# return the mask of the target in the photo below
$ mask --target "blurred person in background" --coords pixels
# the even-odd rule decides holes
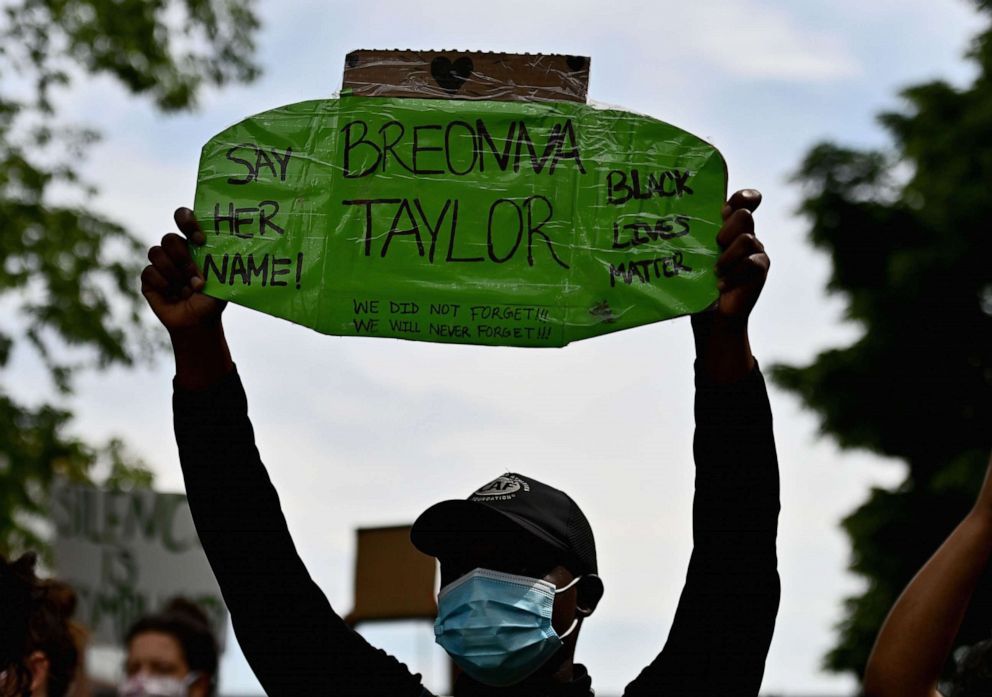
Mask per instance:
[[[11,562],[0,554],[0,697],[66,697],[77,680],[85,637],[83,629],[71,620],[77,601],[76,594],[68,584],[58,580],[38,578],[35,573],[36,555],[28,553]]]
[[[938,689],[941,674],[973,594],[992,556],[992,456],[989,467],[974,507],[911,581],[891,610],[878,636],[865,672],[864,693],[867,697],[980,697],[992,696],[992,641],[986,640],[964,651],[957,663],[954,675],[949,684]]]
[[[140,618],[128,631],[125,641],[126,650],[125,677],[119,688],[120,697],[209,697],[215,693],[219,651],[217,640],[202,609],[186,599],[174,598],[159,612]]]

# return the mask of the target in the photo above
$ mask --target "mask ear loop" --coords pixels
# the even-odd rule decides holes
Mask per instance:
[[[566,591],[575,585],[581,580],[582,576],[576,577],[570,582],[564,586],[555,590],[556,594]],[[578,618],[576,616],[568,629],[563,634],[559,635],[559,639],[563,639],[573,632],[577,626],[578,622]]]
[[[563,592],[569,589],[576,584],[581,580],[582,576],[579,576],[574,578],[571,582],[560,588],[556,588],[555,593],[556,594]]]
[[[578,622],[578,618],[575,618],[570,626],[563,634],[559,635],[559,639],[563,639],[573,632],[577,626]]]

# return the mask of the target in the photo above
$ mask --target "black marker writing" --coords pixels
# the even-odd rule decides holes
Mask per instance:
[[[476,337],[490,339],[532,339],[547,340],[551,338],[551,327],[542,327],[520,326],[512,327],[489,325],[483,324],[476,326]]]
[[[428,326],[428,335],[446,338],[470,338],[469,326],[458,324],[451,325],[449,324],[436,324],[432,322]]]
[[[364,320],[358,319],[354,319],[353,322],[356,333],[374,333],[378,332],[379,324],[379,319],[368,319]]]
[[[531,306],[499,305],[476,305],[469,308],[472,321],[481,320],[531,321],[549,321],[549,312],[546,308]]]
[[[418,303],[414,302],[402,302],[390,301],[390,312],[393,314],[410,315],[419,313],[420,307]]]
[[[397,199],[359,199],[342,201],[342,205],[364,207],[363,251],[366,257],[373,257],[373,242],[382,241],[377,253],[380,258],[386,258],[392,249],[394,240],[401,238],[413,245],[418,256],[427,258],[430,263],[435,262],[438,243],[443,233],[448,238],[446,262],[483,262],[487,258],[481,255],[465,256],[463,249],[485,249],[490,261],[500,264],[507,262],[516,255],[526,235],[526,253],[528,266],[535,266],[535,244],[545,246],[553,262],[567,270],[570,266],[557,254],[556,244],[544,227],[553,219],[553,209],[550,199],[535,194],[520,201],[500,198],[490,206],[485,240],[457,244],[460,232],[458,225],[459,201],[455,199],[446,199],[437,214],[427,212],[419,199]],[[376,224],[377,206],[396,206],[383,212],[394,212],[387,230]]]
[[[431,303],[430,308],[430,315],[439,315],[457,317],[460,306],[459,304],[441,303]]]
[[[360,301],[356,299],[353,299],[354,314],[377,314],[379,311],[379,300],[372,300]]]
[[[690,171],[677,169],[648,173],[645,180],[639,170],[633,169],[629,171],[616,170],[610,171],[607,177],[607,200],[609,204],[621,205],[632,199],[646,200],[655,197],[667,198],[672,197],[680,198],[694,194],[693,189],[688,186],[688,181],[694,175]]]
[[[222,209],[220,203],[215,204],[213,219],[215,233],[220,234],[225,226],[228,233],[241,238],[248,239],[254,237],[256,233],[263,237],[268,229],[282,236],[285,232],[284,228],[272,221],[279,211],[279,202],[272,200],[260,201],[259,206],[235,208],[234,203],[228,203],[226,209]]]
[[[638,246],[659,240],[669,240],[687,235],[690,231],[690,218],[682,215],[670,215],[651,220],[637,219],[633,222],[621,224],[620,220],[613,223],[613,249],[624,249]]]
[[[262,177],[263,170],[268,170],[272,178],[282,182],[286,181],[287,168],[292,155],[292,148],[288,147],[283,152],[276,148],[266,148],[250,143],[243,143],[229,149],[226,154],[228,160],[239,164],[246,169],[246,174],[241,178],[229,177],[228,183],[236,185],[243,185],[251,183]],[[247,154],[247,158],[238,156]]]
[[[523,120],[511,121],[503,137],[494,137],[492,130],[482,119],[477,119],[474,125],[458,120],[443,124],[428,124],[409,128],[397,120],[387,121],[374,131],[366,121],[354,120],[342,127],[344,146],[342,150],[342,165],[345,178],[360,178],[398,168],[417,175],[431,175],[450,174],[464,176],[474,171],[485,172],[487,162],[501,171],[519,172],[527,165],[533,173],[553,175],[562,162],[571,161],[581,174],[585,174],[574,125],[571,118],[552,124],[541,147],[540,139],[532,136]],[[502,148],[496,144],[502,140]]]
[[[288,257],[280,257],[270,254],[261,255],[236,253],[232,254],[226,253],[218,260],[213,254],[207,253],[204,258],[203,270],[205,282],[214,276],[221,284],[250,286],[256,283],[262,287],[285,287],[290,284],[283,277],[289,275],[295,265],[296,289],[300,289],[303,264],[303,253],[298,253],[295,259]]]
[[[621,278],[628,286],[635,280],[645,283],[662,278],[671,278],[677,276],[683,271],[692,272],[691,268],[684,265],[682,252],[676,252],[671,255],[642,260],[631,260],[616,266],[610,263],[609,267],[611,287],[615,287],[617,278]]]
[[[388,323],[391,332],[405,334],[416,334],[420,332],[420,326],[418,322],[414,320],[406,319],[400,320],[390,319]]]

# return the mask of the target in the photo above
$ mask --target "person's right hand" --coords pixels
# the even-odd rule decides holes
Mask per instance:
[[[141,274],[142,292],[154,313],[173,337],[182,334],[217,326],[226,303],[203,294],[204,277],[189,254],[189,244],[203,245],[205,237],[192,211],[187,208],[178,208],[174,215],[175,223],[186,238],[174,233],[165,234],[160,244],[150,248],[148,254],[149,264]]]

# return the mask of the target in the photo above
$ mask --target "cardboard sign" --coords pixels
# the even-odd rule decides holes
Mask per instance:
[[[56,575],[71,584],[77,593],[79,602],[76,617],[91,633],[91,643],[97,646],[121,646],[126,632],[137,619],[159,609],[175,596],[183,596],[202,607],[210,619],[218,639],[223,645],[227,612],[218,587],[196,534],[185,496],[144,490],[108,491],[61,482],[52,487],[51,510],[55,531],[54,553]]]
[[[435,593],[436,560],[416,549],[410,541],[410,525],[358,529],[354,584],[354,609],[344,618],[350,627],[362,622],[413,619],[433,620],[437,613]],[[404,579],[399,584],[396,579]]]
[[[514,54],[487,52],[447,52],[396,50],[355,50],[346,55],[341,95],[501,101],[573,101],[585,103],[588,86],[590,59],[584,56],[548,54]]]
[[[494,345],[552,346],[703,310],[718,297],[713,268],[727,182],[726,165],[717,150],[697,137],[653,118],[576,103],[354,97],[292,104],[251,117],[213,137],[203,148],[194,207],[208,240],[194,255],[206,277],[206,293],[332,334]]]

